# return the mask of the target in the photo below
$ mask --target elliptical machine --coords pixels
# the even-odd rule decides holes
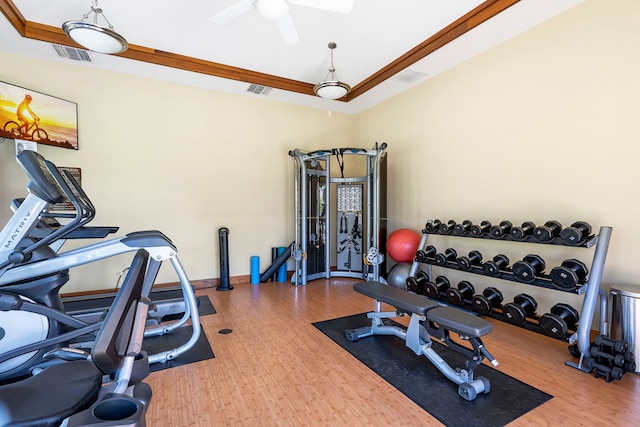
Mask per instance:
[[[34,152],[26,150],[17,155],[18,162],[29,178],[28,194],[15,210],[14,214],[0,234],[0,380],[30,374],[34,369],[47,365],[43,355],[51,349],[61,346],[86,345],[100,328],[100,322],[89,323],[65,313],[59,293],[60,289],[69,279],[69,269],[110,257],[143,249],[150,254],[144,278],[143,296],[148,297],[163,261],[169,260],[179,280],[185,301],[185,311],[181,318],[173,322],[145,330],[144,337],[164,335],[172,332],[191,321],[192,333],[187,343],[149,356],[149,363],[166,362],[186,352],[196,344],[200,335],[200,326],[196,298],[191,284],[177,256],[177,249],[165,235],[158,231],[141,231],[64,252],[57,252],[56,242],[78,230],[91,220],[96,212],[69,172],[63,178],[55,165]],[[37,225],[47,215],[52,204],[69,202],[74,206],[76,214],[68,223],[48,233],[35,238]],[[68,182],[75,187],[75,192],[69,187]]]

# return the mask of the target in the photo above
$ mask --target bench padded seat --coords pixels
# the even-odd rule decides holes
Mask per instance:
[[[436,302],[425,296],[408,292],[399,288],[373,281],[365,282],[358,282],[353,285],[354,290],[379,301],[392,305],[398,310],[407,313],[422,315],[426,316],[428,321],[436,323],[445,329],[464,335],[478,337],[491,333],[493,327],[491,323],[477,316],[452,307],[441,306]]]
[[[459,334],[470,336],[479,337],[487,334],[492,331],[492,324],[485,320],[477,316],[452,307],[441,307],[431,310],[427,314],[427,320],[436,323],[442,327],[449,330],[454,331]]]
[[[425,296],[411,293],[401,289],[374,281],[367,281],[365,282],[358,282],[353,285],[354,290],[379,301],[387,303],[395,307],[399,310],[406,313],[413,313],[421,315],[425,315],[427,311],[439,307],[439,304]]]

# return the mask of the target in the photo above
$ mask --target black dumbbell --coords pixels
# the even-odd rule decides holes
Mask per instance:
[[[434,258],[437,252],[436,248],[434,246],[430,245],[423,250],[418,250],[416,253],[416,261],[421,262],[425,262],[429,259],[430,259]]]
[[[457,223],[453,220],[449,220],[445,225],[445,223],[441,223],[438,228],[438,232],[441,234],[449,234],[453,231],[456,224]]]
[[[570,245],[578,245],[583,241],[590,235],[592,230],[590,225],[586,222],[582,221],[578,221],[563,229],[560,234],[560,237],[563,242]]]
[[[469,232],[472,225],[473,225],[471,221],[469,220],[465,220],[461,223],[459,223],[454,226],[454,234],[461,236],[465,235]]]
[[[469,253],[467,257],[464,256],[460,257],[456,260],[458,267],[462,270],[469,270],[473,266],[481,264],[482,259],[482,255],[478,250],[474,250]]]
[[[449,288],[447,291],[447,299],[451,304],[455,305],[460,306],[467,300],[467,301],[471,299],[475,292],[473,285],[467,281],[460,281],[458,284],[457,289],[453,288]]]
[[[494,256],[492,261],[488,261],[483,264],[483,270],[485,274],[492,276],[498,276],[501,270],[505,270],[509,265],[509,260],[507,256],[502,254],[497,254],[499,255]]]
[[[576,259],[570,259],[563,261],[562,265],[553,268],[550,273],[550,277],[553,285],[558,289],[563,290],[572,290],[585,281],[588,274],[587,266],[582,262]]]
[[[513,239],[518,241],[525,240],[529,236],[533,234],[535,227],[536,227],[534,223],[530,221],[526,221],[521,224],[521,226],[511,227],[510,234]]]
[[[480,237],[488,233],[491,227],[491,223],[488,221],[483,221],[479,224],[475,224],[470,227],[470,231],[472,236],[476,237]]]
[[[429,279],[428,275],[423,271],[419,271],[415,277],[411,276],[406,279],[406,287],[407,291],[408,291],[420,294],[424,294],[424,288],[426,283]]]
[[[519,294],[514,297],[514,301],[506,304],[503,306],[502,311],[508,322],[518,326],[524,325],[527,318],[534,316],[537,309],[537,303],[534,298],[526,294]]]
[[[490,227],[489,234],[492,238],[496,239],[500,239],[507,235],[509,235],[512,225],[511,221],[503,221],[498,225],[494,225]]]
[[[596,346],[592,346],[590,349],[590,355],[598,361],[602,363],[606,360],[608,365],[612,364],[617,366],[624,367],[627,361],[624,354],[620,353],[609,353],[601,350]]]
[[[450,287],[450,281],[444,276],[437,276],[434,282],[430,282],[425,283],[424,288],[424,295],[425,295],[433,299],[437,299],[445,296],[447,291]]]
[[[602,375],[606,375],[606,381],[608,382],[612,379],[621,380],[624,374],[624,372],[622,368],[616,366],[612,367],[597,363],[596,360],[590,357],[586,357],[584,361],[583,366],[590,371],[596,368],[596,378]]]
[[[472,306],[473,310],[482,315],[487,315],[492,312],[495,308],[499,308],[503,300],[503,296],[501,292],[497,289],[493,287],[488,287],[483,291],[482,295],[474,295],[472,298]]]
[[[547,242],[558,236],[562,230],[562,226],[559,222],[555,221],[547,221],[543,226],[537,226],[534,230],[533,234],[536,239],[541,242]]]
[[[425,230],[430,233],[434,233],[438,231],[441,221],[437,219],[432,221],[428,221],[425,226]]]
[[[570,330],[576,331],[579,315],[576,309],[569,305],[562,303],[558,303],[551,308],[550,312],[542,315],[539,320],[539,324],[544,333],[552,337],[560,339],[565,337]]]
[[[600,349],[596,346],[592,346],[590,349],[590,355],[593,356],[598,363],[605,364],[609,366],[615,365],[620,367],[625,372],[635,372],[635,362],[633,353],[629,351],[622,353],[609,353]]]
[[[625,340],[614,340],[602,335],[598,335],[594,341],[595,345],[600,346],[608,347],[612,348],[615,352],[624,352],[628,350],[629,343]]]
[[[526,283],[531,283],[535,280],[536,276],[542,273],[545,268],[545,262],[539,255],[529,254],[523,258],[523,260],[515,262],[512,267],[512,271],[517,280]]]
[[[457,253],[455,249],[451,248],[447,248],[444,253],[439,253],[435,255],[435,261],[437,265],[439,265],[443,266],[447,264],[449,262],[455,261],[457,257]]]

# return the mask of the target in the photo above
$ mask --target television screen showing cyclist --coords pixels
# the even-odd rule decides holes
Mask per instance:
[[[52,145],[65,148],[78,149],[77,117],[77,104],[35,91],[0,81],[0,139],[5,138],[35,142],[39,144]]]

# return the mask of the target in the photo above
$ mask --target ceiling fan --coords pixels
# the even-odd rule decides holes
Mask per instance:
[[[242,0],[217,13],[210,18],[215,24],[224,24],[239,17],[255,8],[262,17],[266,19],[276,21],[283,38],[286,44],[291,45],[300,42],[299,35],[289,11],[289,6],[285,0]],[[353,0],[289,0],[290,3],[302,6],[310,7],[340,13],[349,13],[353,6]]]

